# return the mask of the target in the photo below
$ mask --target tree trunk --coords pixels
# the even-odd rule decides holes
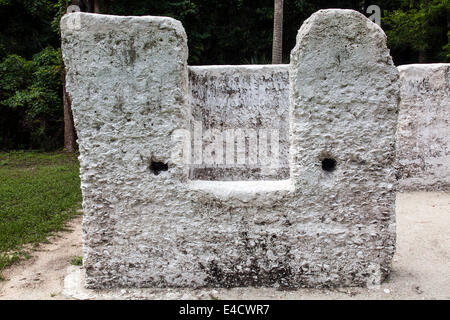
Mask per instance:
[[[274,20],[273,41],[272,60],[272,64],[282,64],[282,47],[283,25],[283,0],[274,0]]]
[[[78,4],[82,12],[84,12],[93,13],[95,5],[94,0],[78,0]]]
[[[68,153],[73,153],[77,150],[76,143],[76,138],[77,140],[74,124],[71,105],[71,100],[69,95],[66,90],[66,77],[65,66],[63,65],[62,73],[63,91],[63,103],[64,125],[64,148]],[[79,1],[73,0],[71,4],[78,5],[81,3]]]
[[[418,60],[419,63],[424,63],[425,61],[425,52],[423,51],[419,51]]]
[[[447,30],[450,30],[450,20],[448,14],[447,17]],[[450,32],[447,32],[448,43],[450,43]]]
[[[104,0],[95,0],[94,3],[94,13],[101,13],[103,10]]]
[[[63,72],[63,95],[64,117],[64,147],[67,152],[72,153],[76,152],[76,135],[73,118],[72,114],[71,101],[70,97],[66,90],[66,74],[64,69]]]

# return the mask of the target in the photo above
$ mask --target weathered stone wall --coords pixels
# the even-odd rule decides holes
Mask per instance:
[[[246,65],[241,66],[201,66],[189,67],[189,76],[190,98],[192,113],[192,120],[202,127],[202,131],[218,129],[223,136],[228,131],[239,129],[244,130],[243,137],[249,139],[249,133],[245,134],[245,130],[254,130],[258,135],[258,140],[262,137],[261,130],[272,132],[276,130],[277,137],[269,137],[269,146],[272,138],[278,140],[279,160],[279,166],[270,171],[259,163],[250,164],[248,160],[249,146],[246,146],[246,163],[240,165],[236,163],[236,159],[231,164],[224,161],[220,164],[194,163],[190,166],[190,178],[206,180],[274,180],[287,179],[289,175],[289,165],[288,161],[289,151],[289,86],[288,65]],[[193,139],[195,134],[191,124],[191,131]],[[225,161],[227,155],[223,154]]]
[[[176,129],[188,129],[189,106],[187,102],[188,82],[187,60],[188,54],[186,35],[180,22],[169,18],[157,17],[122,17],[82,13],[73,13],[63,17],[61,22],[63,58],[67,69],[67,89],[72,99],[74,121],[78,135],[81,182],[83,197],[83,245],[87,287],[138,286],[182,284],[174,280],[176,274],[166,270],[170,261],[179,266],[176,256],[181,249],[177,232],[188,221],[176,221],[190,214],[188,209],[184,210],[186,199],[179,196],[180,184],[187,180],[188,170],[174,155],[179,143],[172,135]],[[158,172],[159,163],[166,164],[169,170]]]
[[[195,165],[191,166],[190,178],[195,179],[220,180],[245,180],[284,179],[289,177],[288,170],[289,142],[287,138],[289,133],[288,120],[289,96],[288,65],[272,66],[218,66],[190,67],[190,94],[194,120],[204,124],[204,130],[211,127],[228,128],[281,128],[280,145],[282,167],[274,173],[262,174],[260,169],[246,166],[238,167]],[[450,190],[450,139],[449,64],[421,64],[399,66],[401,85],[400,89],[401,95],[397,136],[397,152],[399,187],[400,191],[424,190],[433,191]]]
[[[400,66],[401,96],[400,109],[397,134],[398,138],[397,156],[400,182],[399,180],[399,190],[450,191],[450,64],[416,64]]]
[[[139,287],[264,286],[291,288],[377,284],[388,275],[395,246],[395,219],[394,212],[395,180],[393,167],[398,94],[398,73],[389,55],[382,30],[359,13],[347,10],[322,10],[310,17],[300,29],[289,67],[290,87],[289,128],[289,179],[248,181],[189,180],[189,161],[182,152],[184,146],[191,145],[190,126],[192,119],[239,121],[244,125],[253,123],[254,117],[243,118],[239,113],[222,116],[228,110],[216,103],[211,104],[218,113],[207,115],[197,113],[199,105],[189,103],[186,35],[180,23],[170,18],[146,17],[121,17],[74,13],[62,18],[63,56],[67,69],[67,89],[72,98],[74,118],[79,137],[84,216],[83,231],[86,286],[93,288],[125,286]],[[260,119],[269,123],[271,102],[260,106],[269,112]],[[191,75],[203,72],[202,68],[191,68]],[[269,88],[277,83],[268,81],[263,87]],[[277,93],[267,95],[276,102]],[[248,79],[260,77],[258,71]],[[77,28],[73,28],[73,20],[78,21]],[[245,108],[257,108],[253,103]]]
[[[299,193],[296,198],[303,216],[307,218],[318,232],[308,240],[321,252],[315,257],[320,257],[323,271],[314,271],[322,276],[328,275],[328,283],[361,284],[372,276],[384,277],[389,273],[391,260],[395,250],[395,136],[399,97],[398,72],[393,63],[386,45],[386,36],[379,26],[371,22],[358,12],[351,10],[320,10],[304,22],[297,35],[297,43],[291,54],[290,77],[290,142],[291,172],[290,177]],[[321,262],[315,261],[316,268]]]

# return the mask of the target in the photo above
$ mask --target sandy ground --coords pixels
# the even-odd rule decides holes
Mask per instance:
[[[2,272],[7,281],[0,282],[0,299],[60,299],[64,298],[61,294],[63,284],[63,280],[65,276],[72,257],[82,255],[81,234],[81,217],[77,217],[68,224],[68,228],[73,231],[67,232],[61,232],[49,238],[50,244],[41,244],[32,254],[31,258],[9,268]]]
[[[368,288],[306,289],[291,291],[278,291],[273,289],[257,288],[211,289],[192,290],[188,289],[123,289],[96,291],[82,288],[83,268],[69,265],[71,257],[81,255],[81,218],[72,221],[69,226],[73,231],[60,233],[50,239],[51,243],[40,245],[30,259],[3,271],[7,281],[0,282],[0,299],[213,299],[217,298],[222,299],[450,299],[450,193],[430,193],[419,192],[397,194],[397,250],[393,263],[393,271],[388,281],[379,286]]]

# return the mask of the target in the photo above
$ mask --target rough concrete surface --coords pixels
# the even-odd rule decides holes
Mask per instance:
[[[450,234],[450,193],[434,193],[416,192],[397,194],[396,206],[397,228],[397,249],[393,261],[393,270],[388,280],[380,286],[374,286],[370,289],[364,288],[304,289],[285,291],[267,288],[257,288],[251,287],[228,289],[130,289],[100,290],[84,289],[82,285],[84,271],[81,267],[70,266],[69,261],[72,256],[80,256],[82,252],[81,246],[82,234],[80,217],[70,224],[71,232],[62,232],[53,237],[50,244],[43,244],[33,253],[31,258],[9,268],[3,272],[8,281],[0,282],[0,299],[204,299],[208,300],[213,298],[226,299],[450,299]]]
[[[282,168],[275,173],[265,174],[256,168],[245,166],[241,168],[226,166],[208,166],[204,164],[191,166],[190,179],[222,180],[261,180],[273,178],[279,179],[288,178],[289,134],[288,122],[289,96],[288,65],[277,65],[225,66],[203,66],[189,67],[189,83],[193,120],[202,122],[203,130],[210,128],[228,129],[237,128],[280,128],[280,154]],[[415,64],[399,66],[401,99],[399,107],[399,115],[397,137],[397,149],[399,188],[403,190],[449,190],[450,183],[450,64]]]
[[[63,17],[61,22],[62,38],[62,52],[67,70],[67,90],[72,98],[74,121],[78,135],[79,144],[84,216],[83,224],[85,265],[87,274],[87,285],[91,287],[124,285],[141,286],[174,282],[178,273],[165,272],[172,268],[167,262],[172,260],[174,265],[185,265],[174,259],[182,248],[176,231],[187,223],[176,220],[190,213],[185,211],[187,199],[182,196],[181,182],[187,179],[187,168],[176,161],[174,151],[180,143],[172,138],[174,130],[188,129],[186,100],[188,84],[186,35],[180,22],[167,17],[125,17],[80,13],[73,13]],[[71,21],[76,18],[83,31],[75,30]],[[169,166],[170,170],[160,172],[161,164]]]
[[[397,154],[399,174],[399,189],[406,190],[449,191],[450,187],[450,64],[415,64],[400,66],[401,97],[397,136]]]
[[[190,167],[190,179],[206,180],[278,180],[289,178],[289,77],[288,70],[290,65],[242,65],[234,66],[225,65],[221,66],[189,66],[189,84],[190,102],[192,110],[192,120],[201,126],[203,133],[207,130],[217,130],[223,135],[222,140],[227,143],[227,131],[233,135],[232,145],[236,143],[236,129],[243,130],[242,139],[250,139],[250,133],[244,130],[253,130],[260,146],[264,137],[270,149],[274,151],[273,142],[277,143],[277,161],[279,165],[273,170],[264,167],[259,158],[253,165],[248,161],[238,164],[233,147],[225,151],[231,151],[231,157],[224,153],[221,163],[209,165],[203,160],[200,164],[192,163]],[[194,140],[197,133],[193,131],[193,124],[190,129]],[[248,160],[250,150],[247,146],[245,155]],[[265,129],[265,137],[261,131]],[[203,149],[208,146],[204,144]]]
[[[83,223],[84,261],[87,288],[138,287],[224,287],[261,286],[279,288],[320,287],[377,284],[388,276],[395,245],[395,226],[394,203],[395,180],[393,166],[398,95],[398,72],[392,63],[383,31],[361,14],[350,10],[321,10],[309,18],[299,31],[297,44],[292,53],[290,69],[290,179],[275,183],[266,181],[188,181],[189,168],[182,152],[187,140],[192,113],[189,102],[186,34],[178,21],[162,17],[122,17],[80,13],[69,14],[62,19],[63,56],[67,70],[67,90],[72,97],[74,120],[79,139],[84,218]],[[270,112],[261,119],[269,119],[272,109],[263,105],[259,110]],[[72,19],[76,19],[84,32],[73,29]],[[323,160],[335,162],[336,168],[326,168]],[[238,113],[228,118],[232,122],[240,118]]]
[[[399,96],[398,71],[394,65],[386,44],[386,36],[381,28],[356,11],[331,9],[318,11],[304,22],[298,33],[296,45],[291,53],[290,66],[290,179],[295,183],[297,214],[304,218],[303,223],[314,229],[307,240],[313,245],[306,250],[301,247],[300,256],[306,252],[309,256],[304,260],[311,260],[303,270],[307,275],[311,270],[321,278],[314,282],[332,285],[364,285],[368,283],[377,283],[389,274],[391,261],[395,250],[395,137]]]

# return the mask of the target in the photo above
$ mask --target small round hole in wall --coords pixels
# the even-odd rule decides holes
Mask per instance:
[[[153,174],[158,175],[159,175],[161,171],[167,171],[168,169],[168,165],[162,162],[160,162],[152,161],[150,165],[150,170]]]
[[[326,158],[322,160],[322,169],[327,172],[331,172],[335,170],[336,168],[336,160],[331,158]]]

